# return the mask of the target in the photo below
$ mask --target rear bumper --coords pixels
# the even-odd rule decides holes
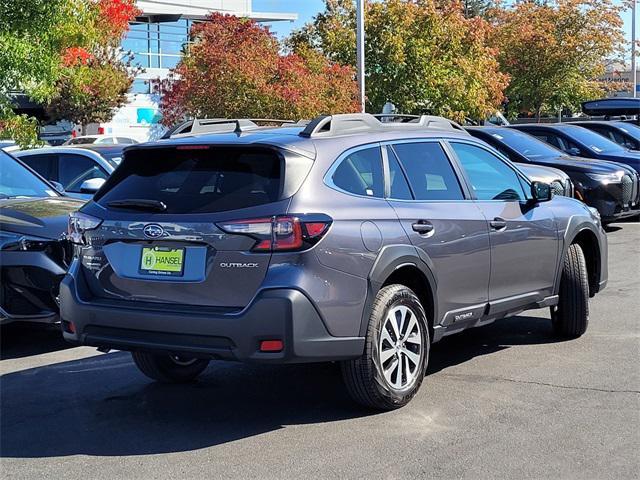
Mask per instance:
[[[135,303],[123,307],[122,302],[112,302],[90,298],[81,274],[73,265],[70,275],[65,276],[60,288],[61,314],[64,338],[73,343],[97,347],[165,353],[181,353],[197,357],[268,363],[295,363],[318,362],[356,358],[363,354],[364,337],[336,337],[329,335],[317,311],[309,299],[300,291],[292,289],[275,289],[262,291],[249,306],[238,312],[226,313],[204,309],[187,311],[168,305],[138,307]],[[282,340],[285,348],[280,352],[260,352],[259,347],[261,340]],[[72,322],[75,332],[71,333],[67,322]]]

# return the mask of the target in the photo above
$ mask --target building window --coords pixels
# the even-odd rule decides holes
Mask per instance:
[[[179,61],[182,54],[188,45],[189,39],[189,31],[192,24],[191,20],[181,19],[174,22],[152,23],[136,23],[131,25],[130,29],[122,43],[122,48],[126,51],[131,51],[134,57],[133,64],[144,68],[175,68]]]
[[[140,79],[135,79],[130,90],[130,93],[139,94],[149,94],[150,92],[150,86],[148,82],[148,81]]]

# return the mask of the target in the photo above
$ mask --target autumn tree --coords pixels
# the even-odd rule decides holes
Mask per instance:
[[[461,0],[463,12],[466,18],[471,18],[476,16],[480,16],[484,17],[491,9],[494,6],[495,2],[494,0]]]
[[[160,106],[164,125],[171,125],[186,117],[211,117],[234,118],[240,117],[309,118],[322,113],[335,113],[356,111],[357,90],[352,69],[329,61],[318,53],[309,49],[289,54],[281,54],[281,46],[268,28],[248,19],[214,13],[204,22],[194,25],[190,33],[193,42],[171,76],[159,86],[163,94]]]
[[[93,34],[86,45],[67,48],[62,54],[62,66],[59,77],[55,83],[56,91],[46,107],[50,120],[67,120],[85,127],[89,123],[106,122],[111,119],[115,110],[126,103],[126,95],[131,86],[136,70],[131,67],[131,62],[127,55],[120,51],[120,44],[122,37],[129,27],[129,23],[139,12],[135,5],[135,0],[94,0],[92,4],[91,17],[84,27]]]
[[[411,1],[389,0],[382,2],[367,1],[365,5],[365,24],[366,94],[368,111],[379,112],[387,101],[393,102],[399,111],[405,113],[420,113],[429,112],[460,120],[468,116],[482,118],[498,109],[503,99],[503,92],[509,78],[500,72],[495,57],[497,52],[486,43],[492,27],[481,17],[465,18],[463,5],[460,1],[417,0]],[[355,3],[349,0],[326,0],[325,10],[314,17],[313,21],[291,35],[286,43],[293,52],[311,48],[341,64],[355,65]]]
[[[509,102],[509,110],[512,115],[525,111],[531,112],[539,119],[543,112],[555,113],[565,107],[578,108],[581,101],[600,97],[604,92],[604,85],[596,79],[603,74],[607,60],[620,53],[623,45],[622,21],[620,15],[621,7],[613,5],[612,0],[554,0],[546,2],[523,1],[506,8],[494,9],[491,15],[494,26],[492,42],[499,50],[498,57],[502,70],[510,75],[511,79],[506,92]]]

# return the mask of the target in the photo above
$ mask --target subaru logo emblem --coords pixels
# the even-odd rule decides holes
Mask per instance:
[[[164,235],[164,231],[163,227],[157,224],[149,224],[144,227],[143,232],[146,237],[153,238],[158,238]]]

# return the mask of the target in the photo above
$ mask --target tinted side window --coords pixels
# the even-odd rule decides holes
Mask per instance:
[[[566,146],[559,137],[553,134],[537,131],[528,132],[526,133],[530,133],[540,140],[552,145],[559,149],[564,150],[566,149]]]
[[[526,199],[519,177],[516,172],[500,159],[488,151],[474,145],[452,142],[451,144],[468,176],[476,196],[480,200],[522,200]]]
[[[397,144],[393,146],[399,160],[407,175],[412,192],[416,200],[460,200],[464,198],[461,188],[455,173],[447,157],[440,144],[435,142],[424,142],[422,143],[407,143]]]
[[[105,179],[109,177],[92,159],[80,155],[68,154],[61,154],[59,157],[59,181],[68,192],[81,193],[81,186],[84,181],[95,178]]]
[[[382,161],[380,151],[378,146],[353,152],[343,160],[333,174],[332,179],[334,184],[341,189],[354,194],[382,198],[384,194],[383,181]]]
[[[56,181],[55,175],[57,156],[50,154],[45,154],[41,155],[32,155],[22,156],[21,160],[47,180],[51,180]]]
[[[411,200],[413,199],[408,182],[395,154],[391,148],[387,147],[389,165],[390,183],[390,198],[402,200]]]

